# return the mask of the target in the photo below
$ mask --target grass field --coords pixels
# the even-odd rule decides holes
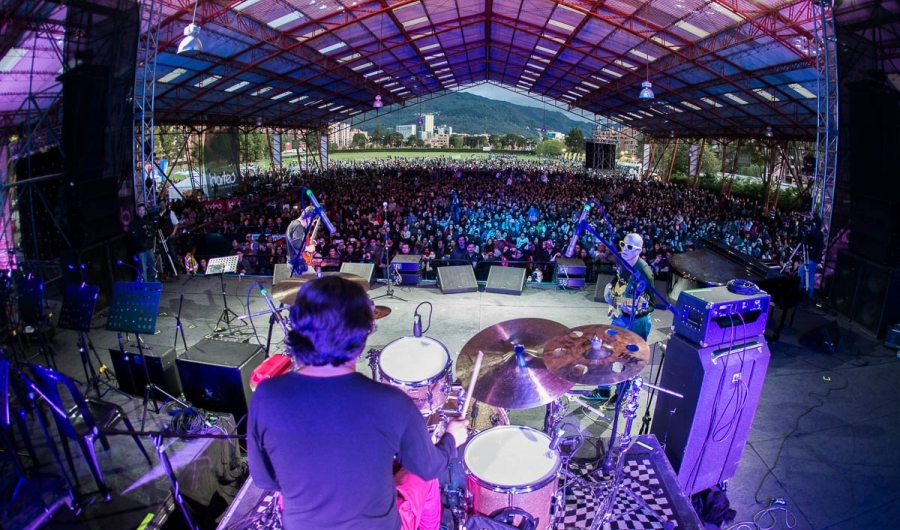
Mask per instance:
[[[388,150],[382,151],[366,151],[340,150],[329,153],[329,160],[354,161],[359,161],[392,158],[397,157],[410,159],[433,158],[440,158],[463,159],[474,158],[485,159],[490,157],[494,153],[486,152],[460,153],[458,152],[447,152],[435,149],[430,149],[419,151],[404,151],[400,152]],[[541,160],[541,157],[529,154],[516,155],[521,160]],[[284,156],[285,163],[294,159],[297,157],[292,157]]]

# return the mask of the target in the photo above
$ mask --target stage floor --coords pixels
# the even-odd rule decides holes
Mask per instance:
[[[756,416],[736,474],[728,482],[728,498],[738,521],[749,521],[770,507],[772,498],[786,502],[765,513],[775,528],[785,528],[796,519],[795,529],[854,528],[889,528],[900,518],[900,491],[896,478],[900,455],[895,449],[900,430],[900,366],[894,350],[889,350],[842,317],[814,305],[804,305],[784,326],[779,342],[770,343],[771,358]],[[398,338],[412,335],[413,314],[419,304],[428,301],[433,309],[429,327],[428,305],[419,306],[427,336],[444,344],[453,359],[470,338],[483,329],[505,320],[541,317],[570,327],[608,322],[605,304],[593,302],[594,288],[562,290],[550,284],[527,285],[521,296],[479,292],[443,295],[434,285],[395,289],[393,297],[385,297],[386,287],[377,283],[369,292],[377,305],[389,307],[392,313],[378,322],[366,348],[379,350]],[[47,528],[135,529],[150,520],[148,528],[163,524],[172,508],[169,485],[149,440],[143,441],[154,462],[148,466],[130,438],[112,440],[112,451],[98,450],[101,467],[114,493],[111,503],[96,502],[75,515],[63,505],[56,512]],[[235,323],[220,332],[215,329],[225,305],[219,278],[183,278],[178,282],[164,284],[155,334],[142,337],[146,342],[165,348],[174,346],[179,356],[186,351],[179,336],[176,345],[176,316],[179,311],[188,348],[208,337],[265,344],[269,323],[266,317],[253,318],[253,326]],[[226,306],[240,316],[267,308],[254,282],[271,288],[270,278],[225,277]],[[564,420],[586,438],[584,458],[596,456],[594,442],[609,437],[609,424],[573,404]],[[60,370],[80,381],[85,379],[74,332],[58,329],[52,340]],[[831,319],[840,324],[841,340],[835,353],[823,353],[800,346],[796,340],[804,331]],[[186,469],[206,450],[198,441],[172,441],[168,453],[176,459],[180,477],[202,474],[201,468]],[[106,313],[98,310],[89,335],[102,361],[111,368],[109,348],[119,348],[116,334],[105,330]],[[1,528],[26,528],[37,520],[21,507],[29,503],[27,493],[19,493],[18,505],[8,506]],[[665,340],[672,327],[672,313],[658,309],[652,316],[651,346]],[[511,424],[543,427],[544,407],[508,411]],[[135,424],[141,423],[142,399],[111,393],[105,397],[124,406]],[[96,490],[77,449],[73,451],[81,478],[81,495]],[[171,422],[168,415],[150,413],[146,429],[157,430]],[[45,480],[44,500],[51,505],[59,495],[58,481]],[[653,381],[659,368],[659,347],[651,363],[643,371],[644,380]],[[276,327],[272,335],[272,351],[282,351],[283,333]],[[47,452],[44,438],[36,430],[39,458]],[[51,460],[43,457],[43,472],[56,472]],[[645,408],[642,404],[632,433],[636,435]],[[359,359],[358,370],[370,374],[366,359]],[[207,490],[195,502],[207,501]],[[213,496],[227,497],[238,489]],[[11,475],[7,464],[3,475]]]

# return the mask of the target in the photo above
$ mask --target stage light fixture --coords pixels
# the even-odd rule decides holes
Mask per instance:
[[[177,54],[181,55],[190,56],[195,55],[203,51],[203,44],[199,37],[201,28],[195,24],[196,18],[197,5],[199,0],[195,0],[193,13],[191,22],[184,30],[184,36],[180,42],[177,49]]]
[[[655,97],[654,93],[652,89],[652,83],[648,80],[641,83],[642,88],[639,94],[639,99],[644,100],[653,100]]]
[[[771,126],[767,126],[766,128],[765,135],[768,138],[772,138],[773,136],[773,131]]]
[[[378,109],[383,108],[384,104],[383,103],[380,95],[376,95],[375,100],[373,103],[373,108]]]

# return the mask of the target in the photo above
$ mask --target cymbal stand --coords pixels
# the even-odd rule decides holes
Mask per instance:
[[[677,393],[644,382],[642,376],[636,376],[617,405],[617,416],[623,401],[625,401],[623,415],[625,419],[625,427],[617,448],[611,440],[605,461],[610,462],[615,458],[609,481],[602,483],[600,489],[606,489],[597,508],[590,530],[598,530],[614,519],[613,509],[618,492],[622,491],[634,500],[639,507],[655,517],[668,528],[670,523],[664,516],[649,506],[646,501],[631,488],[623,486],[626,455],[632,444],[633,440],[631,433],[632,424],[637,414],[641,389],[645,386],[680,397],[684,397]],[[617,517],[633,512],[637,508],[633,508]],[[597,470],[607,468],[605,464]]]
[[[377,367],[381,351],[374,348],[372,348],[367,351],[366,356],[367,361],[368,359],[368,365],[371,371],[373,380],[378,381],[377,372]]]
[[[387,208],[385,202],[384,246],[379,262],[384,265],[384,281],[386,285],[386,293],[372,298],[373,301],[382,298],[387,298],[405,302],[406,300],[394,295],[394,279],[392,272],[399,275],[399,271],[395,269],[391,271],[390,255],[387,243],[389,236],[389,225],[386,219],[387,215]],[[399,284],[398,280],[396,283]]]

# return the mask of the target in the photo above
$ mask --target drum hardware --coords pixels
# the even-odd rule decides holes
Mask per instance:
[[[368,365],[371,371],[373,380],[378,381],[377,372],[378,358],[380,354],[381,350],[374,348],[372,348],[367,351],[365,358],[368,360]]]
[[[590,530],[598,530],[616,517],[620,517],[640,508],[653,515],[668,528],[670,522],[661,514],[648,505],[644,499],[631,488],[623,485],[625,457],[633,442],[631,432],[633,421],[637,414],[641,389],[645,386],[680,397],[684,397],[679,394],[645,382],[638,374],[630,383],[619,400],[616,412],[622,411],[625,422],[624,430],[617,446],[611,441],[603,464],[591,473],[606,473],[609,479],[597,485],[586,481],[584,476],[575,478],[573,482],[585,488],[591,489],[596,497],[600,498]],[[612,513],[616,498],[620,491],[632,498],[638,507],[618,515]],[[568,479],[572,477],[571,473],[564,471],[564,476]]]
[[[485,355],[480,378],[471,393],[472,397],[486,404],[507,409],[526,409],[548,404],[566,393],[574,384],[552,373],[544,363],[541,353],[548,338],[569,333],[569,328],[554,321],[535,318],[526,318],[501,322],[481,331],[469,340],[460,351],[456,367],[457,378],[465,382],[470,377],[477,352],[482,351]]]
[[[390,315],[392,311],[390,307],[384,306],[375,306],[373,311],[375,320],[380,319]]]

